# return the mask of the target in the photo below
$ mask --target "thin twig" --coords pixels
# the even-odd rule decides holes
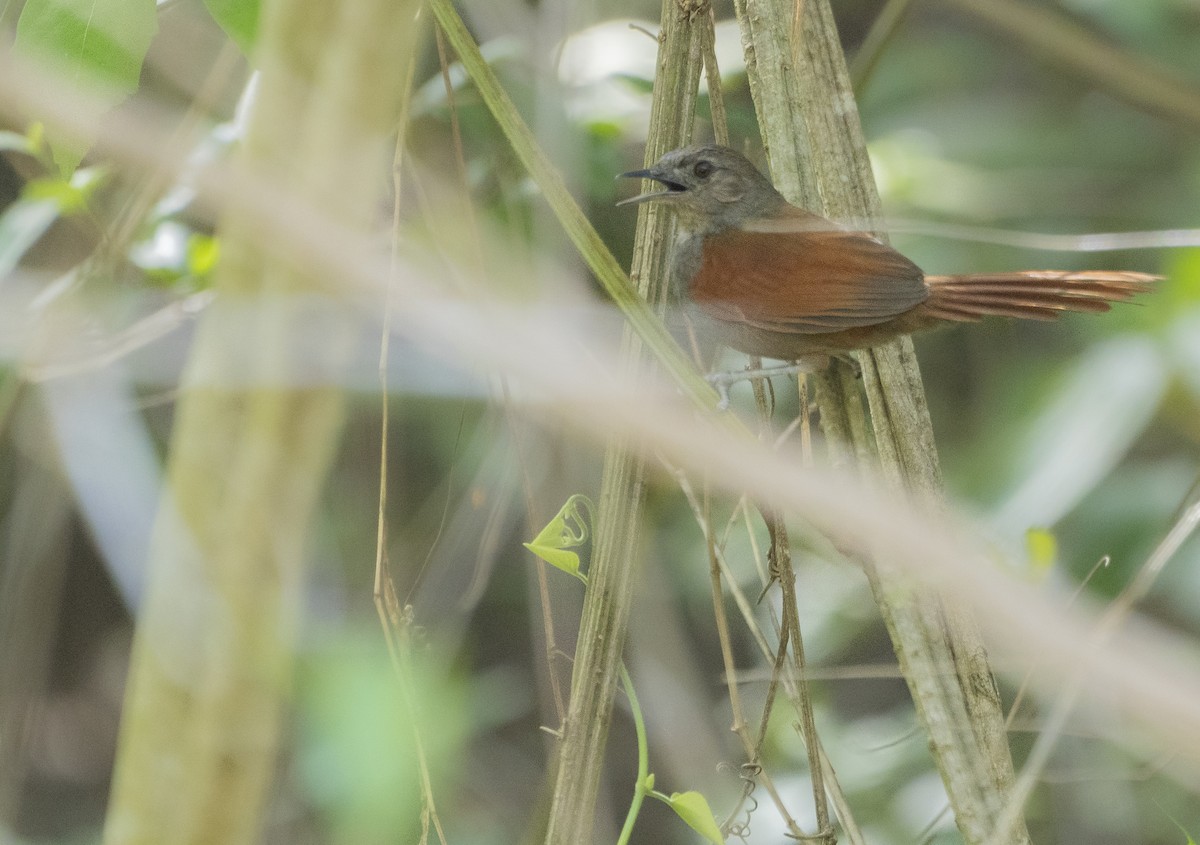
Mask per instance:
[[[442,25],[435,27],[437,50],[450,118],[456,166],[464,198],[462,206],[479,270],[483,271],[486,266],[473,205],[469,200],[469,181],[455,93],[449,70],[448,47]],[[543,631],[548,680],[560,727],[565,717],[566,705],[554,658],[558,651],[546,563],[534,555]],[[540,526],[544,522],[538,517],[532,482],[528,475],[524,446],[519,434],[520,428],[511,403],[507,378],[501,375],[499,381],[506,422],[512,434],[517,463],[522,480],[527,526]]]
[[[723,146],[729,146],[728,119],[723,97],[723,86],[715,52],[715,13],[710,5],[707,11],[707,20],[701,28],[703,34],[701,47],[703,54],[705,77],[709,95],[710,111],[714,136],[717,143]]]
[[[1055,63],[1076,74],[1084,80],[1135,107],[1184,125],[1195,131],[1200,129],[1200,96],[1194,84],[1117,46],[1107,43],[1052,9],[1015,0],[939,0],[943,5],[968,13],[1021,44],[1023,56],[1031,54],[1043,60]]]
[[[562,654],[558,646],[553,617],[547,565],[540,557],[534,556],[539,599],[542,612],[542,627],[545,640],[545,657],[549,683],[560,730],[566,715],[566,703],[558,673],[558,662],[556,658]],[[519,470],[527,520],[530,527],[545,523],[539,516],[524,442],[520,435],[521,430],[509,392],[507,379],[501,379],[501,385],[505,414],[512,437],[515,457]]]
[[[888,0],[877,16],[849,66],[852,84],[856,93],[860,96],[868,83],[875,68],[886,47],[898,30],[912,4],[912,0]]]
[[[763,516],[769,519],[768,525],[772,536],[772,553],[780,557],[772,568],[778,571],[782,594],[783,614],[783,632],[781,636],[781,648],[789,639],[792,658],[791,664],[795,682],[802,737],[808,754],[818,832],[818,836],[826,836],[831,843],[834,838],[829,813],[820,748],[820,742],[815,723],[811,692],[806,672],[806,664],[795,584],[795,578],[785,524],[777,511]]]
[[[1037,662],[1028,668],[1022,678],[1009,709],[1005,724],[1006,729],[1011,729],[1028,690],[1037,667]],[[1106,568],[1111,560],[1109,556],[1105,555],[1094,565],[1072,594],[1064,604],[1064,609],[1071,607],[1084,591],[1087,585],[1102,568]]]
[[[375,568],[373,583],[373,596],[386,635],[388,631],[388,616],[382,603],[387,590],[394,592],[387,569],[387,525],[389,457],[388,446],[390,426],[389,409],[390,387],[389,376],[390,339],[392,332],[393,303],[399,264],[399,251],[403,233],[401,224],[403,175],[405,156],[405,138],[415,74],[416,56],[415,51],[407,63],[403,88],[404,93],[398,124],[392,166],[393,192],[393,213],[388,280],[385,285],[378,369],[381,408],[379,482]]]
[[[760,755],[762,740],[751,738],[748,723],[745,718],[740,695],[735,678],[735,665],[727,619],[724,611],[720,555],[715,545],[708,517],[708,494],[705,490],[703,505],[697,503],[685,476],[678,472],[676,477],[689,502],[693,505],[694,513],[706,540],[710,561],[710,575],[714,612],[728,684],[729,697],[733,714],[733,722],[731,728],[741,741],[747,762],[758,768],[757,780],[762,783],[774,803],[790,835],[800,837],[803,833],[788,810],[770,777],[761,766]]]
[[[1144,598],[1163,569],[1183,544],[1200,526],[1200,480],[1186,495],[1179,515],[1169,531],[1125,588],[1115,598],[1097,624],[1087,649],[1092,652],[1102,649],[1115,635],[1139,602]],[[1045,768],[1082,691],[1088,670],[1088,661],[1080,661],[1077,668],[1068,678],[1046,721],[1045,727],[1035,743],[1004,807],[996,829],[1003,832],[1020,817],[1025,803]],[[998,845],[1001,839],[995,835],[988,840],[988,845]]]
[[[720,547],[714,544],[711,548],[720,569],[720,574],[762,658],[772,664],[779,653],[771,647],[757,619],[754,604],[740,587]],[[817,746],[826,786],[835,807],[844,832],[850,845],[864,845],[865,841],[832,765],[817,737]],[[684,494],[698,526],[706,536],[709,529],[705,513],[685,473],[664,460],[664,463]],[[765,567],[762,562],[749,511],[743,497],[735,508],[734,515],[740,514],[743,518],[760,576],[760,582],[765,584],[768,578]],[[780,679],[789,701],[798,713],[800,709],[795,671],[785,661],[780,672],[772,671],[766,680]],[[779,794],[765,769],[760,769],[756,776],[782,813],[786,812]],[[739,736],[745,748],[754,749],[759,745],[746,734]],[[731,676],[727,662],[725,682],[741,684],[741,674]],[[778,620],[773,620],[777,642],[783,635]]]

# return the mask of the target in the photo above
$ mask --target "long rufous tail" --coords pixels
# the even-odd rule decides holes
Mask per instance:
[[[1137,272],[1105,271],[1074,272],[1054,271],[1025,271],[1023,272],[925,277],[930,289],[929,299],[920,307],[925,315],[952,321],[974,321],[986,316],[1006,316],[1029,319],[1052,320],[1065,311],[1084,312],[1104,312],[1109,310],[1111,302],[1127,300],[1140,293],[1149,291],[1161,277]]]

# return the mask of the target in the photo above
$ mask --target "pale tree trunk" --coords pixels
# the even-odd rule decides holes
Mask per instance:
[[[291,684],[293,642],[304,582],[304,553],[313,511],[340,431],[343,401],[337,375],[357,331],[347,309],[336,304],[336,279],[297,266],[261,218],[263,204],[249,202],[227,208],[220,224],[222,257],[215,284],[218,299],[202,321],[191,354],[171,441],[167,482],[152,543],[147,598],[139,616],[104,841],[107,845],[185,843],[235,845],[257,841],[278,755],[281,726]],[[239,160],[282,199],[268,214],[286,215],[299,208],[324,214],[348,231],[365,231],[387,184],[388,138],[395,130],[417,3],[391,0],[267,0],[262,9],[255,63],[262,72],[257,97]]]

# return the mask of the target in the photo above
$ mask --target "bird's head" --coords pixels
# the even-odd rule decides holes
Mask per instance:
[[[710,145],[681,148],[667,153],[648,169],[621,174],[621,178],[643,178],[658,182],[662,187],[622,201],[618,205],[652,202],[668,203],[675,208],[685,229],[696,231],[713,232],[738,226],[747,219],[767,215],[786,202],[769,181],[752,163],[739,153],[726,147]]]

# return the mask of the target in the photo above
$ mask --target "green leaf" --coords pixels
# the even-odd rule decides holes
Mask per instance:
[[[535,542],[523,543],[524,547],[546,562],[557,568],[586,582],[586,578],[580,571],[580,563],[578,555],[572,552],[541,545]]]
[[[76,172],[69,181],[57,178],[36,179],[26,185],[19,200],[8,207],[0,218],[0,280],[12,271],[25,253],[60,216],[65,216],[84,209],[92,193],[105,179],[107,172],[104,168],[85,168]]]
[[[571,551],[587,544],[590,538],[593,506],[589,498],[581,494],[575,494],[570,497],[557,514],[531,542],[522,545],[551,565],[586,582],[586,577],[580,572],[581,564],[578,553]]]
[[[198,233],[193,233],[188,239],[186,260],[188,271],[197,278],[204,278],[211,274],[216,265],[220,253],[219,242],[216,238]]]
[[[714,817],[707,801],[701,793],[693,791],[682,793],[672,793],[667,803],[676,814],[691,827],[715,845],[723,845],[724,837]]]
[[[623,73],[618,73],[613,76],[626,84],[637,93],[648,95],[653,91],[654,80],[633,74]]]
[[[259,0],[204,0],[206,7],[215,21],[238,46],[246,56],[251,56],[256,39],[260,8]]]
[[[466,682],[447,670],[448,656],[435,648],[415,650],[397,678],[382,644],[370,639],[377,631],[349,631],[323,641],[301,660],[296,677],[298,746],[296,753],[296,773],[309,801],[317,807],[330,830],[329,841],[339,843],[394,841],[396,830],[408,830],[420,813],[417,736],[418,732],[435,790],[445,778],[457,779],[473,724],[470,715],[471,691]]]
[[[1166,396],[1172,374],[1160,345],[1147,336],[1128,334],[1092,346],[1087,355],[1080,357],[1028,427],[1018,454],[1011,462],[1019,478],[992,516],[992,527],[1000,536],[1020,537],[1028,526],[1057,523],[1093,490],[1140,439]],[[1112,402],[1114,396],[1122,397],[1120,402]]]
[[[157,29],[155,0],[27,0],[18,23],[14,52],[51,69],[66,82],[76,87],[86,104],[82,118],[89,123],[93,122],[136,89],[146,51]],[[51,145],[55,164],[64,175],[76,167],[90,143],[90,138],[54,138]]]
[[[54,172],[56,168],[46,137],[45,125],[39,121],[34,121],[29,127],[26,134],[27,146],[26,152],[36,158],[46,172]]]
[[[1051,531],[1041,528],[1029,528],[1025,536],[1027,557],[1029,562],[1029,574],[1038,582],[1044,581],[1051,571],[1058,560],[1058,550],[1056,537]]]
[[[23,190],[22,197],[31,201],[50,200],[56,202],[61,214],[68,215],[84,210],[97,188],[105,182],[109,171],[103,167],[89,167],[77,170],[69,180],[55,177],[36,179],[29,182]]]

